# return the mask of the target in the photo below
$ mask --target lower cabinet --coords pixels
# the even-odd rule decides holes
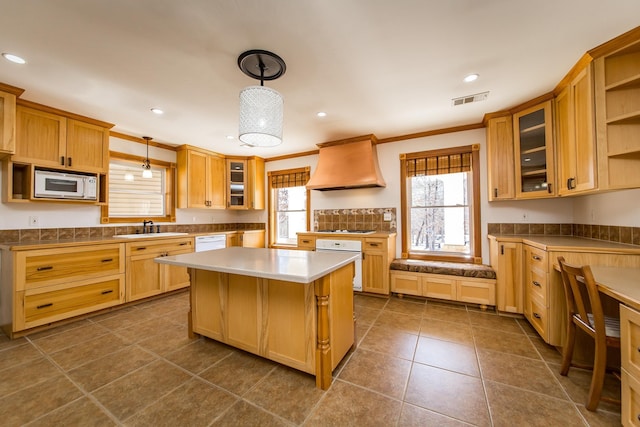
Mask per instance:
[[[483,306],[495,306],[496,302],[495,289],[496,280],[492,279],[483,279],[444,275],[440,274],[423,273],[392,270],[390,274],[391,288],[391,292],[403,295],[407,295],[422,296],[447,300],[479,304]]]
[[[498,311],[522,314],[524,310],[523,265],[523,252],[522,243],[492,238],[490,240],[490,253],[491,265],[496,273],[496,285],[497,307]]]
[[[133,301],[189,286],[190,282],[187,268],[156,263],[154,259],[158,257],[194,252],[194,238],[188,237],[175,239],[166,239],[137,241],[126,244],[127,273],[126,302]]]
[[[640,318],[640,312],[624,305],[620,305],[621,351],[621,378],[622,382],[621,397],[621,417],[622,425],[627,426],[638,425],[638,420],[640,420]]]

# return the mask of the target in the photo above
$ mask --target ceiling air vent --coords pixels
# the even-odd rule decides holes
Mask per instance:
[[[482,92],[484,93],[480,93],[452,99],[452,106],[457,106],[474,102],[484,101],[488,98],[489,92]]]

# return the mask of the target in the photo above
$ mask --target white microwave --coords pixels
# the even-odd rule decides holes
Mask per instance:
[[[96,175],[82,175],[56,171],[42,170],[35,170],[34,196],[37,198],[54,198],[67,199],[90,200],[97,200],[97,193],[98,179]]]

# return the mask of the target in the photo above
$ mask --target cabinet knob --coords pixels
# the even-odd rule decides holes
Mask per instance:
[[[541,259],[542,258],[536,255],[533,255],[532,258],[537,261],[540,261]]]
[[[570,190],[576,188],[576,183],[575,185],[576,178],[574,177],[567,179],[567,188]]]
[[[535,281],[532,282],[534,286],[541,287],[541,284],[539,282]]]
[[[496,188],[494,188],[494,197],[496,197],[497,199],[498,195],[498,189]]]
[[[554,184],[550,183],[547,183],[547,190],[549,194],[552,194],[553,193],[552,186]]]
[[[60,165],[63,166],[65,165],[65,160],[64,156],[61,156],[60,159]]]
[[[72,166],[72,159],[73,158],[69,157],[67,159],[67,166],[70,167]]]
[[[534,312],[533,315],[533,317],[537,319],[541,319],[541,315],[537,313]]]

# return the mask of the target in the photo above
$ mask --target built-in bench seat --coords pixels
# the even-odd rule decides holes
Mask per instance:
[[[390,264],[390,282],[391,292],[399,296],[410,295],[473,303],[479,304],[483,308],[490,306],[495,306],[496,296],[495,289],[496,273],[490,266],[478,264],[419,260],[397,259]]]

